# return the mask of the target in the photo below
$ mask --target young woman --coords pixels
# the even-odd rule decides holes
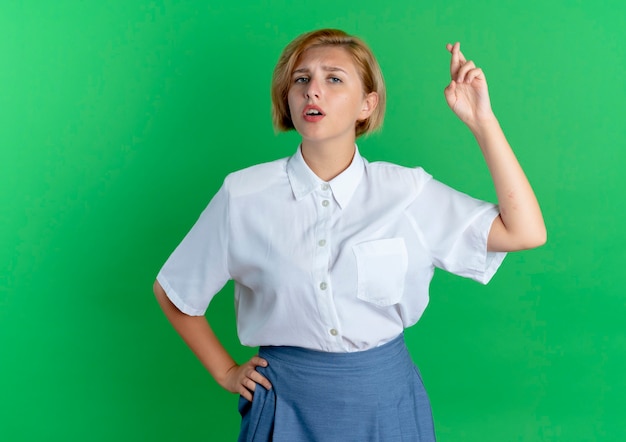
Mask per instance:
[[[325,29],[301,35],[286,47],[275,69],[272,86],[273,122],[278,130],[295,129],[303,139],[294,156],[231,173],[194,226],[160,271],[154,286],[155,294],[168,319],[214,378],[226,390],[240,394],[241,441],[430,441],[435,439],[430,405],[418,371],[411,361],[403,340],[403,329],[416,323],[428,303],[428,288],[435,266],[487,284],[508,252],[536,247],[546,242],[546,230],[536,198],[493,113],[483,72],[461,54],[459,43],[449,44],[451,81],[444,93],[448,104],[473,133],[481,149],[494,182],[499,205],[476,200],[437,181],[420,168],[408,168],[386,163],[369,163],[359,154],[355,139],[380,127],[385,110],[385,88],[380,68],[369,48],[360,40],[341,31]],[[260,347],[259,355],[240,365],[233,360],[217,339],[204,315],[210,301],[229,279],[234,279],[238,334],[243,345]]]

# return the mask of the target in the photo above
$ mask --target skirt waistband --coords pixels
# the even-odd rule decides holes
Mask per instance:
[[[285,346],[262,346],[259,350],[259,356],[268,359],[277,359],[287,364],[301,366],[305,366],[311,368],[331,368],[335,369],[348,368],[352,369],[362,367],[371,367],[372,365],[381,361],[393,358],[403,352],[408,355],[403,332],[394,339],[380,346],[370,349],[361,351],[341,353],[313,350],[299,347]]]

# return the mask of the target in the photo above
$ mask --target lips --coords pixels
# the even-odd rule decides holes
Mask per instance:
[[[303,119],[308,122],[315,122],[319,121],[324,118],[325,114],[321,108],[317,106],[313,105],[307,105],[303,111]]]

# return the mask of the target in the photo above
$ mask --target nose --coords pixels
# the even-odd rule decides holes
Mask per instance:
[[[306,98],[310,99],[313,98],[320,98],[321,94],[321,90],[319,82],[313,78],[311,78],[308,83],[306,88],[305,89],[305,94]]]

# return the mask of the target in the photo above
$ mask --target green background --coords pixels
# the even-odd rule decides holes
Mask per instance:
[[[626,441],[626,324],[624,211],[626,14],[625,2],[452,0],[383,2],[379,0],[298,2],[279,0],[252,2],[110,0],[106,2],[4,0],[0,8],[0,439],[10,441],[122,441],[235,440],[238,429],[237,398],[219,388],[169,326],[154,300],[150,287],[159,268],[193,223],[229,171],[293,154],[298,142],[296,134],[274,135],[270,119],[269,86],[272,68],[283,46],[299,33],[321,27],[338,27],[365,38],[377,54],[388,83],[389,103],[384,131],[359,142],[364,157],[423,167],[444,182],[480,198],[494,199],[489,176],[471,135],[447,108],[442,92],[448,81],[446,42],[460,40],[467,56],[483,67],[489,81],[493,106],[539,197],[549,230],[549,242],[542,248],[510,255],[488,287],[438,271],[432,284],[431,303],[420,323],[407,332],[411,353],[421,369],[432,402],[439,441]],[[242,361],[254,351],[239,347],[235,332],[231,284],[212,303],[207,315],[233,356]]]

